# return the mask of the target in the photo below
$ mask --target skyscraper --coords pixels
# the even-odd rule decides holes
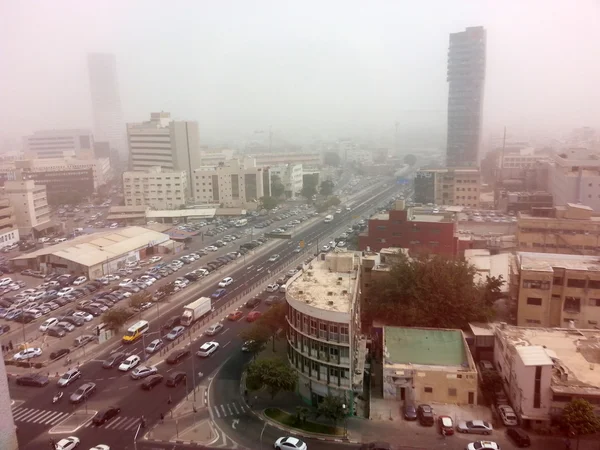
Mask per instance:
[[[478,158],[481,135],[482,113],[484,93],[486,62],[486,30],[482,27],[468,27],[465,31],[450,34],[448,57],[447,80],[449,84],[447,145],[446,162],[447,167],[470,167],[478,165]]]
[[[113,54],[97,53],[90,53],[88,57],[88,65],[94,122],[94,137],[96,141],[109,141],[111,149],[117,151],[122,160],[127,160],[127,146],[125,138],[126,131],[122,113],[121,102],[119,93],[116,66],[116,59]]]

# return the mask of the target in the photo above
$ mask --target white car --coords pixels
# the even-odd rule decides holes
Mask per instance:
[[[337,243],[337,247],[344,247],[346,246],[346,242],[344,241],[340,241]]]
[[[33,348],[31,348],[25,349],[15,354],[13,357],[14,360],[19,361],[28,360],[32,358],[38,357],[42,355],[42,349],[37,347]]]
[[[141,360],[139,356],[135,355],[131,355],[133,356],[130,356],[121,363],[118,368],[121,371],[127,372],[137,366]]]
[[[50,238],[46,237],[41,237],[43,238],[39,238],[38,241],[40,243],[46,243],[50,241]]]
[[[512,407],[505,405],[498,405],[497,409],[502,420],[505,426],[518,426],[518,419]]]
[[[84,284],[86,281],[87,283],[87,277],[83,276],[79,276],[76,280],[73,281],[73,285],[78,286]]]
[[[148,275],[144,275],[140,277],[140,280],[142,280],[145,282],[150,284],[150,285],[154,284],[157,280],[157,279]]]
[[[120,287],[125,287],[130,285],[133,281],[133,280],[129,278],[124,278],[119,284]]]
[[[109,281],[115,281],[120,279],[120,276],[115,274],[109,274],[104,277]]]
[[[218,251],[218,248],[215,246],[209,246],[204,249],[207,251],[214,252]]]
[[[225,277],[222,281],[218,283],[219,288],[220,287],[224,287],[228,286],[234,282],[233,278],[229,277]]]
[[[110,450],[110,447],[107,445],[103,444],[99,444],[94,447],[93,447],[89,450]]]
[[[207,342],[203,344],[197,352],[196,355],[200,357],[208,357],[218,350],[219,346],[220,345],[216,342],[212,341],[211,342]]]
[[[44,332],[46,332],[48,329],[49,328],[55,325],[59,322],[59,320],[55,318],[49,318],[40,325],[39,330],[39,331]]]
[[[500,450],[500,446],[495,442],[491,441],[478,441],[467,444],[466,450]]]
[[[69,436],[71,437],[64,438],[60,440],[56,444],[56,450],[72,450],[76,448],[80,443],[80,439],[74,436]]]
[[[269,262],[273,262],[277,261],[280,257],[280,255],[279,254],[275,254],[271,256],[268,260]]]
[[[158,262],[162,260],[162,257],[158,256],[154,256],[149,259],[149,261],[152,265],[153,264]]]
[[[74,288],[70,287],[66,287],[64,288],[63,288],[56,294],[60,297],[62,297],[73,292]]]
[[[307,445],[302,441],[294,437],[281,437],[275,441],[274,446],[275,450],[307,450]]]
[[[145,351],[148,353],[154,353],[162,348],[164,344],[162,340],[160,339],[155,339],[146,347]]]
[[[153,375],[158,373],[158,369],[155,367],[141,366],[137,368],[130,375],[132,379],[136,380],[148,377],[148,376]]]
[[[36,301],[42,299],[45,295],[45,291],[38,291],[28,297],[28,300],[31,301]]]
[[[0,287],[4,287],[9,285],[13,282],[11,278],[10,277],[0,278]]]
[[[222,324],[221,323],[218,323],[211,325],[205,332],[206,335],[211,336],[215,335],[221,331],[224,328]]]
[[[280,286],[276,283],[272,283],[267,286],[267,292],[277,292]]]
[[[92,314],[82,311],[78,311],[74,313],[73,314],[74,317],[78,317],[83,319],[87,322],[91,321],[94,318]]]

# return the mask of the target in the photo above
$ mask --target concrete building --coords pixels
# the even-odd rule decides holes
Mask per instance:
[[[301,164],[286,164],[284,165],[272,166],[268,168],[271,178],[275,175],[279,177],[285,189],[284,193],[287,198],[294,199],[299,196],[303,186],[303,169]]]
[[[158,166],[149,168],[146,172],[139,171],[123,173],[123,189],[125,205],[137,207],[144,206],[148,206],[154,209],[175,209],[186,204],[188,197],[188,179],[185,171],[165,171]]]
[[[447,80],[449,84],[448,107],[448,115],[446,165],[450,167],[478,167],[481,135],[486,67],[486,30],[482,27],[468,27],[465,31],[450,34],[450,42],[448,54]]]
[[[287,283],[286,299],[288,308],[287,321],[288,356],[290,363],[298,372],[297,392],[309,403],[316,406],[323,397],[330,395],[342,397],[349,408],[349,413],[354,414],[354,397],[363,392],[363,381],[366,352],[366,339],[360,335],[360,311],[358,299],[358,256],[351,252],[336,252],[328,254],[321,254],[318,259],[312,261],[307,269],[294,275]]]
[[[401,401],[410,401],[414,403],[429,403],[434,402],[464,405],[476,405],[478,393],[477,371],[462,331],[451,329],[431,329],[384,326],[381,333],[383,344],[383,399],[395,399]]]
[[[551,208],[553,205],[553,195],[547,192],[513,192],[505,190],[499,190],[496,195],[495,202],[496,209],[506,213],[510,213],[515,214],[519,212],[530,212],[535,208]]]
[[[3,357],[0,361],[0,417],[3,419],[0,419],[0,448],[8,450],[18,450],[19,448],[16,432],[17,428],[15,425],[12,410],[12,401],[10,395],[8,382],[9,381]]]
[[[446,168],[442,169],[426,169],[417,171],[414,178],[414,199],[415,203],[442,205],[463,206],[478,209],[480,206],[481,180],[480,171],[477,169],[457,169]]]
[[[3,187],[2,197],[9,200],[10,204],[13,205],[17,226],[21,237],[26,236],[32,236],[36,237],[43,234],[47,229],[57,226],[50,218],[50,210],[48,204],[46,190],[45,186],[37,186],[33,180],[21,180],[7,181]]]
[[[265,196],[265,183],[268,191],[269,181],[268,170],[257,166],[253,158],[246,158],[242,160],[234,159],[215,167],[202,167],[194,170],[192,181],[192,190],[195,203],[202,204],[214,204],[226,207],[256,207],[258,199]]]
[[[597,255],[600,251],[600,215],[596,215],[590,207],[579,204],[567,204],[563,206],[558,206],[551,208],[534,208],[531,213],[518,213],[517,232],[518,249],[524,251],[531,251],[541,253],[552,253],[590,255]]]
[[[217,166],[220,164],[233,159],[235,153],[234,150],[228,149],[215,149],[202,146],[200,150],[200,160],[202,166]]]
[[[20,239],[19,231],[16,224],[16,217],[14,209],[9,199],[7,198],[0,198],[0,248],[9,245],[17,243]]]
[[[597,328],[600,323],[600,263],[597,256],[518,252],[510,267],[510,286],[511,296],[517,305],[517,325],[535,327],[565,327],[573,325],[580,329]]]
[[[584,398],[594,406],[596,414],[600,416],[600,360],[597,355],[600,332],[567,328],[557,329],[516,327],[502,324],[494,326],[494,362],[503,379],[505,388],[511,403],[524,428],[535,428],[546,427],[552,422],[558,424],[564,407],[574,398]]]
[[[164,170],[173,171],[185,171],[188,179],[191,179],[193,171],[201,166],[201,155],[199,141],[199,128],[197,122],[181,121],[174,121],[168,112],[151,113],[150,121],[139,123],[127,123],[127,134],[130,156],[130,171],[144,171],[152,167],[159,166]]]
[[[107,274],[113,273],[124,267],[127,262],[138,261],[156,254],[175,253],[183,248],[183,244],[179,244],[171,240],[168,235],[140,227],[134,226],[112,230],[107,232],[82,235],[65,242],[45,247],[39,250],[13,258],[12,262],[17,270],[28,268],[39,270],[45,273],[56,272],[83,275],[91,279],[95,279]]]
[[[127,161],[127,146],[125,138],[124,122],[119,91],[115,55],[102,53],[89,53],[88,58],[88,67],[92,108],[94,123],[94,136],[96,140],[109,142],[111,148],[117,151],[121,159]]]
[[[322,154],[318,152],[278,152],[274,153],[251,153],[247,156],[256,160],[256,165],[259,167],[284,165],[287,164],[300,164],[304,167],[311,168],[317,168],[322,166],[323,162]]]
[[[23,138],[24,155],[25,159],[38,159],[74,157],[76,158],[89,159],[94,157],[94,139],[92,133],[88,130],[59,130],[37,131],[30,135]]]

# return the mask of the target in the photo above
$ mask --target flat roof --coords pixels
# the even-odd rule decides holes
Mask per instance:
[[[150,210],[146,212],[146,217],[150,219],[155,218],[172,218],[193,217],[211,218],[215,216],[217,210],[214,208],[208,208],[204,209],[188,209],[166,210]]]
[[[501,276],[505,282],[501,288],[501,292],[509,292],[509,270],[512,254],[508,253],[500,253],[493,255],[491,255],[489,250],[483,249],[467,249],[464,256],[467,262],[475,267],[477,271],[475,278],[475,282],[485,282],[487,276],[497,277]]]
[[[46,255],[51,255],[71,261],[89,267],[117,258],[127,253],[149,245],[157,245],[169,240],[169,236],[143,227],[133,226],[112,230],[105,232],[82,235],[68,241],[46,247],[36,251],[13,258],[13,260],[23,260],[32,259]]]
[[[553,267],[570,270],[593,271],[600,271],[600,258],[596,256],[584,255],[575,255],[547,253],[517,252],[517,257],[521,270],[528,270],[553,272]]]
[[[412,217],[411,221],[416,222],[428,222],[435,223],[448,221],[448,220],[444,215],[438,214],[414,214]]]
[[[406,364],[416,365],[439,366],[468,367],[468,360],[461,330],[445,329],[434,329],[399,327],[385,326],[384,331],[385,360],[385,365]]]
[[[389,213],[378,213],[369,218],[372,220],[389,220]]]

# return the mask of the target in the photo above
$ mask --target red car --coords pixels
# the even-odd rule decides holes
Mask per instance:
[[[261,317],[261,312],[257,311],[253,311],[249,313],[246,320],[249,322],[251,322],[255,321],[259,318]]]
[[[240,311],[237,311],[230,313],[227,317],[228,320],[232,321],[236,321],[240,319],[242,317],[243,313]]]
[[[441,434],[448,436],[454,434],[454,428],[452,418],[448,416],[439,416],[438,419],[438,423],[439,429]]]

